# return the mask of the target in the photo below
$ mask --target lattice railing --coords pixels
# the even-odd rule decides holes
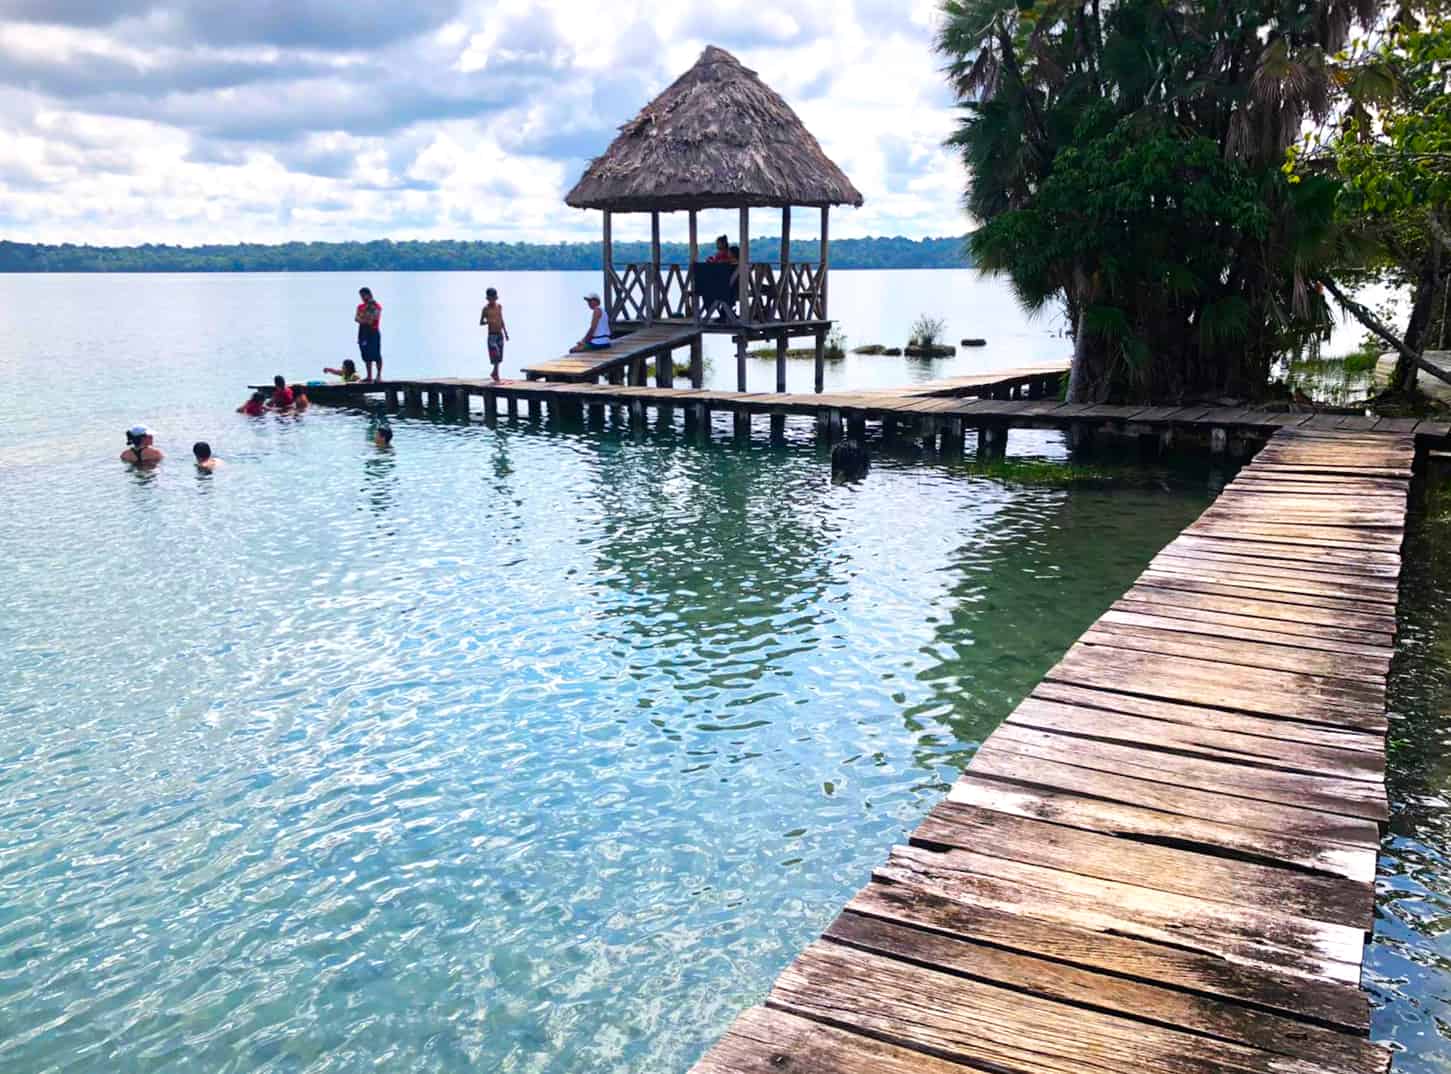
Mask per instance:
[[[658,275],[649,261],[613,266],[606,270],[607,309],[612,322],[643,322],[651,320],[688,319],[698,316],[689,266],[680,264],[661,265]],[[777,263],[755,263],[751,265],[749,322],[755,324],[789,321],[825,320],[826,316],[825,274],[817,262],[791,262],[783,276]]]

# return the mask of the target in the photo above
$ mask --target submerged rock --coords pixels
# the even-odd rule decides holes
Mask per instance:
[[[961,346],[968,347],[978,347],[985,346],[987,342],[984,338],[965,338],[961,340]]]

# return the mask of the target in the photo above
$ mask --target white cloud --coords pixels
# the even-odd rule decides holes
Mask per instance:
[[[618,126],[689,65],[708,42],[728,48],[789,100],[824,147],[864,193],[866,206],[834,216],[834,235],[959,233],[967,226],[960,209],[961,167],[942,144],[953,124],[952,104],[931,45],[935,0],[801,0],[788,11],[736,0],[700,4],[644,0],[627,17],[578,0],[500,0],[494,3],[430,2],[419,9],[380,0],[295,0],[289,17],[282,5],[265,4],[265,13],[223,26],[201,3],[18,0],[0,27],[0,109],[9,137],[0,141],[0,236],[19,240],[126,243],[454,237],[546,240],[597,236],[598,218],[566,208],[561,200],[588,158],[604,149]]]

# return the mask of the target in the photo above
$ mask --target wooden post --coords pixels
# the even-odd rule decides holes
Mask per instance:
[[[948,417],[945,422],[942,433],[942,454],[958,458],[962,453],[964,442],[963,423],[961,417]]]
[[[741,321],[747,324],[751,323],[751,279],[749,240],[749,208],[743,205],[739,211],[740,238],[739,242],[740,256],[738,266],[738,294],[739,314]],[[740,390],[744,390],[743,376]]]
[[[744,409],[738,408],[733,412],[733,420],[734,436],[737,442],[749,442],[751,430],[751,414]]]
[[[1008,429],[1004,426],[991,425],[978,427],[978,435],[977,454],[980,459],[988,459],[1001,458],[1005,455]]]
[[[611,316],[614,308],[612,285],[613,276],[612,265],[612,214],[610,210],[605,210],[603,214],[603,226],[602,259],[604,282],[602,293],[604,301],[605,317]]]
[[[528,417],[533,421],[539,421],[541,417],[541,401],[537,398],[530,398],[527,402]]]
[[[1216,426],[1211,429],[1211,437],[1210,441],[1211,453],[1216,456],[1225,454],[1227,448],[1228,436],[1227,431],[1224,427]]]
[[[883,416],[881,424],[883,442],[890,443],[897,439],[898,420],[893,416],[889,414]],[[960,433],[960,422],[959,424],[959,435]]]
[[[814,343],[815,347],[814,358],[814,389],[817,394],[824,392],[824,371],[826,331],[822,329],[818,329],[815,334]]]
[[[690,381],[693,389],[700,390],[703,386],[703,339],[698,333],[690,342]]]
[[[496,423],[498,414],[497,400],[497,396],[493,391],[486,389],[483,393],[483,405],[486,424],[492,425]]]
[[[643,387],[648,384],[646,359],[642,356],[631,360],[629,382],[631,386]]]
[[[865,415],[859,413],[851,415],[848,419],[848,433],[849,437],[861,443],[865,440]]]
[[[782,414],[772,414],[770,417],[770,441],[774,444],[784,444],[786,415]]]
[[[457,415],[460,419],[467,420],[470,415],[470,395],[467,388],[460,388],[457,392],[456,400],[457,408]]]
[[[409,386],[404,388],[404,394],[405,406],[411,410],[417,410],[422,408],[422,393],[420,388]]]
[[[659,211],[651,211],[651,272],[646,290],[648,309],[647,324],[653,324],[659,311],[662,294],[660,283],[660,234]]]
[[[827,298],[829,263],[829,206],[821,206],[820,248],[819,271],[817,286],[820,306],[819,317],[823,319],[829,318],[829,309]]]
[[[777,309],[777,320],[788,321],[790,308],[789,291],[791,210],[789,205],[782,208],[782,217],[780,247],[780,275],[778,280],[776,301]]]
[[[399,394],[396,388],[391,387],[386,390],[385,397],[387,409],[391,412],[396,412],[399,408]]]
[[[776,392],[781,393],[786,392],[787,366],[787,356],[789,344],[789,336],[783,332],[777,337],[776,360]]]
[[[737,380],[737,391],[745,393],[747,385],[746,363],[747,357],[747,343],[746,336],[743,332],[736,336]]]
[[[506,397],[506,408],[508,417],[512,422],[518,419],[518,399],[516,395],[511,394]]]
[[[686,283],[690,310],[694,319],[698,321],[700,311],[697,305],[694,289],[694,269],[698,259],[698,231],[697,210],[691,208],[688,213],[689,233],[689,263],[687,268]]]
[[[842,433],[842,418],[841,411],[836,408],[830,408],[827,414],[827,424],[828,442],[834,443],[841,439]]]
[[[656,357],[656,386],[663,388],[673,388],[674,363],[673,358],[673,351],[667,349],[659,352]]]

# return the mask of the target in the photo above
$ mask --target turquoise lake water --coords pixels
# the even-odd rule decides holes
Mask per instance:
[[[0,538],[6,553],[0,651],[0,1070],[11,1072],[682,1071],[817,932],[937,798],[980,741],[1160,547],[1205,506],[1217,474],[1122,465],[1101,487],[1065,489],[1012,485],[927,460],[880,459],[862,484],[831,486],[824,456],[799,429],[786,449],[687,446],[677,431],[584,430],[396,419],[396,451],[374,449],[362,414],[317,408],[300,418],[237,416],[244,383],[338,359],[352,277],[285,277],[0,277],[9,322],[0,363],[13,390],[0,447]],[[1407,1041],[1407,1070],[1435,1070],[1447,955],[1425,908],[1446,905],[1445,835],[1436,810],[1403,811],[1385,860],[1384,940],[1372,952],[1382,1034]],[[385,349],[435,330],[425,310],[447,307],[459,277],[438,276],[433,303],[385,305]],[[117,463],[122,428],[138,419],[156,425],[169,461],[142,475]],[[531,300],[536,334],[553,331],[549,299],[577,285],[545,274]],[[464,371],[480,341],[422,346],[440,373]],[[1446,780],[1409,762],[1427,754],[1411,745],[1402,783],[1421,802]],[[860,293],[908,308],[910,284],[874,273]],[[1013,437],[1012,453],[1064,458],[1056,433]],[[196,438],[210,439],[225,465],[199,476],[184,457]],[[1447,734],[1436,694],[1416,738]],[[874,368],[899,381],[931,372],[901,364]],[[343,294],[342,328],[314,324]],[[1451,591],[1440,575],[1424,580],[1426,594]],[[1435,634],[1435,610],[1408,645]]]

